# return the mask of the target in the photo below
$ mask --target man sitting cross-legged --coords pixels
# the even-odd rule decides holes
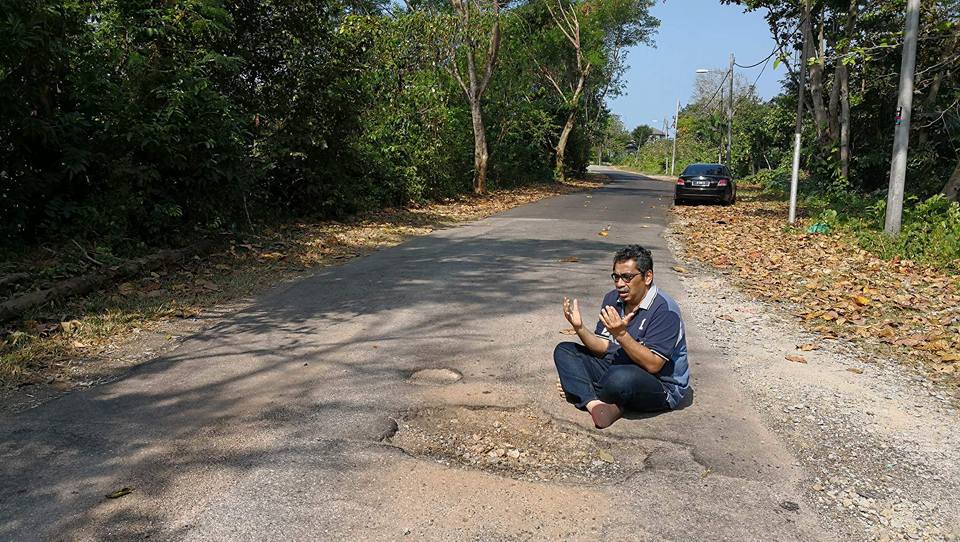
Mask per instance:
[[[629,245],[615,253],[612,273],[615,289],[604,297],[596,329],[592,332],[584,326],[577,300],[563,297],[563,315],[573,327],[583,345],[571,342],[559,343],[554,352],[554,360],[559,376],[561,388],[568,401],[589,412],[597,428],[605,428],[617,420],[625,410],[647,412],[676,408],[689,388],[689,374],[684,327],[678,306],[672,299],[654,285],[653,265],[650,251],[638,245]]]

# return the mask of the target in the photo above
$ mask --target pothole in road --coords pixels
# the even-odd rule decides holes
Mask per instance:
[[[441,463],[486,471],[520,480],[617,482],[643,469],[647,454],[637,442],[606,439],[561,427],[548,417],[528,409],[509,410],[485,408],[444,407],[423,410],[400,422],[398,431],[389,441],[412,455],[435,460]]]
[[[438,385],[451,384],[462,380],[462,374],[452,369],[446,368],[429,368],[419,370],[415,372],[410,376],[409,380],[414,383],[423,384],[431,384]]]

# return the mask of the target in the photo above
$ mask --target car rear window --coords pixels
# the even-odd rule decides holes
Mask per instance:
[[[724,175],[723,166],[711,164],[693,164],[684,169],[682,175]]]

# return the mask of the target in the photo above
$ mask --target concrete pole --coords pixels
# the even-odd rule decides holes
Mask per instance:
[[[676,113],[674,119],[674,131],[673,146],[671,163],[670,170],[670,175],[675,175],[675,166],[676,152],[678,133],[678,121],[680,102],[679,98],[677,98]]]
[[[727,134],[727,166],[732,169],[732,126],[734,111],[733,99],[734,97],[734,85],[733,81],[734,77],[734,68],[735,58],[733,53],[731,51],[729,59],[729,69],[728,73],[729,77],[728,117]]]
[[[670,170],[670,158],[668,153],[665,153],[665,160],[664,175],[667,175]],[[669,122],[667,117],[664,117],[663,122],[664,131],[665,137],[669,137]]]
[[[724,163],[723,154],[724,147],[723,140],[722,127],[718,127],[718,131],[720,136],[720,143],[718,146],[718,163]],[[724,90],[721,83],[720,94],[720,103],[718,106],[718,111],[723,107],[724,99]]]
[[[789,216],[788,220],[790,224],[796,223],[796,209],[798,186],[800,156],[802,132],[802,124],[804,105],[805,83],[806,74],[807,44],[804,36],[801,48],[798,99],[793,159],[790,192]]]
[[[899,107],[896,125],[889,183],[885,222],[885,233],[894,238],[900,233],[910,126],[911,119],[919,19],[920,0],[908,0],[907,5],[899,88]]]

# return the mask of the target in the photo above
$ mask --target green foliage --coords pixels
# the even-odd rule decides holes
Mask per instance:
[[[755,174],[742,179],[742,183],[759,185],[763,193],[773,196],[782,197],[788,196],[790,188],[791,175],[791,171],[785,167],[774,169],[764,169],[759,171]]]
[[[632,140],[638,148],[643,146],[648,141],[654,130],[649,126],[644,124],[636,127],[631,131]]]
[[[866,196],[849,193],[833,197],[813,196],[806,200],[806,208],[817,216],[815,221],[840,229],[857,240],[860,246],[889,258],[897,256],[926,264],[960,271],[960,204],[948,200],[939,193],[923,201],[911,195],[906,203],[903,217],[901,234],[896,238],[892,238],[883,233],[886,205],[885,197],[881,195]]]
[[[904,215],[903,226],[901,233],[896,240],[898,252],[908,258],[943,265],[952,265],[955,270],[960,270],[960,204],[948,200],[938,193],[928,199],[910,207]]]
[[[462,39],[446,3],[414,3],[411,10],[373,0],[335,2],[320,0],[173,0],[161,3],[132,0],[0,0],[0,217],[0,249],[55,239],[85,238],[123,254],[126,248],[177,243],[203,229],[240,229],[250,221],[305,215],[338,216],[361,210],[449,196],[469,190],[474,160],[471,114],[451,73],[448,45]],[[552,172],[553,146],[572,106],[554,96],[536,66],[570,67],[570,48],[558,32],[531,32],[531,22],[543,21],[545,4],[531,2],[504,12],[501,62],[483,102],[491,157],[490,187],[546,180]],[[611,60],[624,47],[647,40],[654,21],[648,14],[649,0],[607,0],[580,5],[588,60],[596,66],[583,94],[584,111],[568,142],[567,170],[583,172],[591,147],[608,115],[603,101],[623,68]]]

